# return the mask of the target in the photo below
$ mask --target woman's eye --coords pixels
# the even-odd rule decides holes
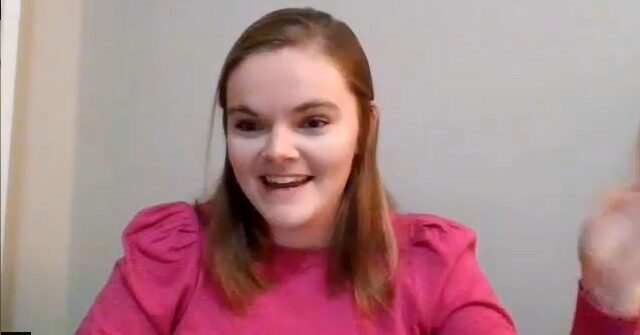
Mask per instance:
[[[314,117],[315,118],[310,118],[304,121],[303,123],[303,127],[306,128],[321,128],[327,125],[328,123],[325,119]]]
[[[260,130],[259,125],[256,121],[242,120],[244,121],[239,121],[235,124],[235,128],[243,132],[250,132]]]

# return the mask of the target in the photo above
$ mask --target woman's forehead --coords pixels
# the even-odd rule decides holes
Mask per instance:
[[[231,74],[227,83],[227,108],[231,109],[239,105],[245,106],[256,112],[266,112],[280,110],[290,111],[303,104],[313,101],[326,101],[339,106],[347,102],[351,93],[342,74],[328,57],[314,50],[307,48],[289,47],[273,51],[263,52],[249,56]]]

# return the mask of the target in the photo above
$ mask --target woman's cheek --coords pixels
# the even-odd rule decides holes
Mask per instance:
[[[239,179],[240,177],[238,174],[244,175],[249,173],[258,156],[259,150],[259,140],[255,139],[229,138],[227,142],[228,155],[235,173]]]
[[[311,141],[305,145],[305,150],[318,167],[323,167],[330,170],[329,172],[335,173],[344,169],[350,169],[352,159],[355,152],[355,140],[350,137],[339,134],[331,135],[329,134],[319,141]]]

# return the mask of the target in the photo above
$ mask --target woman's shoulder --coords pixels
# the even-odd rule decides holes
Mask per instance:
[[[198,258],[201,247],[202,236],[204,228],[195,205],[185,202],[170,202],[156,205],[142,209],[133,217],[123,232],[122,240],[125,251],[125,256],[130,259],[143,260],[147,262],[157,263],[159,265],[174,261]]]
[[[401,252],[411,255],[413,260],[415,257],[422,258],[427,262],[451,266],[463,254],[468,252],[475,253],[476,239],[476,234],[472,229],[454,220],[433,214],[417,213],[393,213],[392,218],[393,224],[395,228],[399,248]]]
[[[174,202],[157,205],[143,209],[133,216],[123,233],[124,256],[117,261],[109,280],[98,296],[77,334],[110,333],[149,333],[153,332],[170,333],[175,325],[175,321],[183,314],[189,304],[198,284],[201,271],[201,238],[203,229],[194,206],[185,202]]]
[[[462,245],[463,246],[475,241],[476,235],[472,229],[454,220],[444,217],[432,214],[420,213],[393,213],[392,220],[401,244],[408,247],[428,247],[440,249],[443,248],[455,248]]]
[[[476,258],[476,235],[473,230],[453,220],[432,214],[403,214],[394,216],[393,220],[396,227],[400,255],[399,264],[399,275],[405,295],[419,313],[427,329],[438,329],[456,313],[457,319],[482,320],[483,329],[494,329],[493,333],[499,329],[508,334],[513,334],[513,323],[509,315],[501,306]],[[465,329],[470,321],[465,321],[449,327],[459,326]],[[483,306],[480,310],[472,306]]]

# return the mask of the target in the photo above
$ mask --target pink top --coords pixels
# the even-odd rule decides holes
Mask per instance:
[[[393,215],[400,253],[394,303],[388,312],[371,320],[359,315],[349,292],[331,297],[327,295],[324,273],[327,264],[326,249],[299,250],[282,247],[275,248],[274,262],[268,266],[276,276],[271,288],[253,301],[246,316],[240,317],[227,310],[222,303],[219,289],[215,287],[204,265],[202,257],[204,230],[194,206],[181,202],[156,206],[145,210],[136,215],[123,234],[125,256],[118,260],[106,285],[99,294],[76,334],[282,334],[435,334],[444,335],[475,334],[510,335],[516,333],[512,319],[502,307],[477,263],[475,252],[475,235],[470,229],[449,220],[431,215]],[[583,293],[579,293],[573,334],[631,334],[638,326],[638,320],[619,320],[608,317],[590,304]]]

